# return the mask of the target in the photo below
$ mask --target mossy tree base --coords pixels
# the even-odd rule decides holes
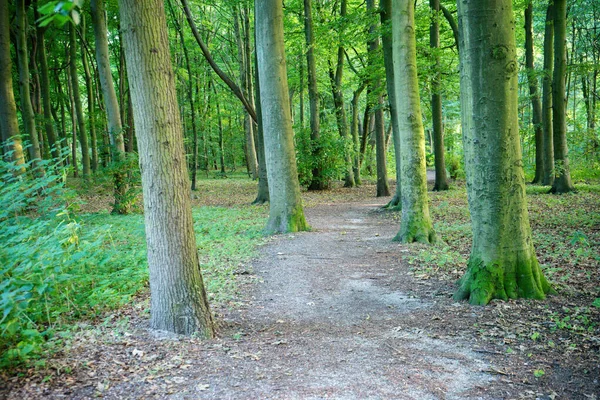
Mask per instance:
[[[433,191],[445,191],[449,190],[449,185],[447,181],[448,180],[440,180],[436,179],[433,189]]]
[[[419,219],[414,219],[414,220],[401,223],[401,228],[399,232],[393,240],[405,243],[415,243],[434,244],[437,240],[437,236],[432,224]],[[403,214],[403,220],[405,217]]]
[[[571,181],[570,177],[566,176],[562,176],[555,179],[549,192],[553,194],[560,194],[564,193],[575,192],[576,190],[574,186]]]
[[[401,197],[397,192],[394,196],[383,208],[386,209],[394,211],[399,211],[402,209],[401,198]]]
[[[284,233],[306,231],[311,230],[306,220],[301,206],[288,213],[281,213],[274,215],[270,215],[265,230],[267,234]]]
[[[504,257],[498,260],[485,260],[480,256],[472,255],[469,261],[467,271],[459,281],[460,287],[454,296],[454,300],[467,300],[474,305],[486,305],[493,299],[500,299],[504,300],[520,298],[536,299],[540,300],[545,299],[547,294],[555,294],[542,272],[536,257],[530,252],[518,252],[511,257]]]

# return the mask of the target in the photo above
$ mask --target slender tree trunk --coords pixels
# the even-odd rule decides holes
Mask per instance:
[[[542,94],[542,116],[544,164],[544,172],[542,182],[543,185],[552,185],[554,180],[554,149],[553,130],[552,107],[552,83],[553,69],[554,47],[554,15],[553,0],[550,0],[547,8],[544,41],[544,68]]]
[[[67,73],[67,80],[69,101],[71,120],[72,135],[71,136],[71,147],[70,145],[72,164],[74,176],[76,178],[79,176],[77,160],[77,130],[78,125],[74,99],[73,96],[72,81]]]
[[[95,38],[96,52],[96,57],[98,68],[98,72],[107,116],[110,145],[112,152],[112,158],[116,167],[113,177],[114,181],[114,197],[115,199],[112,212],[119,214],[126,214],[130,212],[130,204],[126,200],[128,189],[127,175],[122,165],[125,159],[125,148],[121,115],[110,66],[110,62],[108,48],[107,27],[104,0],[91,0],[91,12]]]
[[[433,143],[435,162],[435,181],[433,191],[441,191],[448,190],[449,186],[446,172],[445,159],[445,154],[443,123],[441,89],[441,70],[439,51],[440,42],[439,33],[440,0],[430,0],[430,5],[432,12],[432,17],[430,25],[430,45],[433,55],[433,73],[431,79],[431,101],[433,134]]]
[[[306,230],[309,228],[304,216],[298,178],[289,102],[283,33],[283,17],[282,2],[278,0],[265,0],[255,2],[256,35],[257,58],[265,149],[270,199],[270,211],[266,229],[270,232],[290,232]]]
[[[85,128],[85,123],[79,88],[79,84],[77,70],[77,65],[76,61],[77,55],[75,28],[71,23],[69,27],[70,64],[69,66],[71,85],[73,100],[77,117],[77,128],[79,135],[79,139],[82,155],[82,160],[83,178],[86,179],[90,176],[90,162],[88,138]]]
[[[308,190],[322,190],[328,187],[328,183],[322,174],[320,164],[322,164],[320,146],[320,124],[319,97],[317,85],[316,68],[316,63],[314,53],[314,42],[312,12],[312,0],[304,0],[304,17],[305,35],[307,48],[306,55],[307,60],[308,82],[308,88],[310,108],[310,125],[311,135],[310,133],[313,163],[312,178]]]
[[[393,197],[386,206],[388,208],[401,209],[401,186],[402,188],[401,175],[400,134],[399,129],[395,88],[394,63],[391,22],[392,10],[392,0],[380,0],[381,22],[384,27],[382,35],[382,42],[386,79],[386,83],[392,130],[392,134],[396,164],[396,190]]]
[[[407,243],[413,242],[432,243],[436,241],[436,237],[429,211],[427,189],[427,183],[425,157],[425,140],[421,114],[416,59],[416,47],[414,13],[414,4],[412,0],[394,0],[392,12],[394,59],[397,61],[395,65],[395,82],[401,145],[402,214],[400,230],[395,239]],[[399,93],[403,94],[404,101],[400,101]]]
[[[0,1],[0,130],[2,133],[2,140],[8,145],[4,149],[6,155],[10,154],[10,158],[6,161],[12,161],[15,165],[21,167],[14,169],[17,174],[25,173],[23,148],[19,130],[12,78],[12,63],[10,51],[9,10],[7,1]]]
[[[19,79],[21,110],[21,114],[25,132],[30,143],[29,150],[30,159],[32,160],[34,172],[37,176],[44,176],[44,171],[40,163],[42,158],[35,121],[35,116],[30,95],[30,83],[29,60],[27,52],[27,41],[26,34],[28,27],[26,17],[25,0],[16,0],[16,25],[17,47],[17,55],[19,70]]]
[[[538,92],[538,88],[537,77],[534,65],[533,28],[533,5],[531,0],[525,10],[525,43],[526,63],[529,91],[533,113],[532,119],[535,135],[535,176],[532,183],[537,184],[542,183],[543,179],[544,162],[543,157],[543,145],[542,106]]]
[[[554,29],[555,33],[554,50],[554,59],[553,82],[552,88],[553,92],[552,100],[553,114],[554,163],[554,171],[555,177],[551,191],[553,193],[564,193],[576,190],[571,182],[566,135],[566,104],[565,95],[566,59],[566,0],[554,0]]]
[[[257,154],[259,170],[258,169],[259,175],[257,195],[252,204],[263,204],[269,201],[269,192],[268,177],[265,154],[265,146],[263,124],[260,90],[260,79],[258,72],[258,65],[256,51],[255,53],[254,61],[255,67],[254,71],[255,79],[255,99],[257,118]],[[255,43],[257,43],[256,38],[255,39]]]
[[[473,232],[473,243],[467,270],[461,281],[454,299],[467,299],[473,304],[485,305],[493,298],[505,299],[521,297],[541,299],[551,290],[539,266],[533,246],[526,202],[525,185],[518,125],[518,69],[511,0],[480,0],[476,2],[459,2],[458,6],[461,35],[460,55],[462,119],[469,205]]]
[[[222,119],[221,108],[218,94],[214,85],[212,85],[214,92],[217,112],[218,128],[218,143],[219,149],[218,153],[219,157],[220,170],[223,175],[226,173],[225,167],[224,146],[224,139]]]
[[[387,150],[385,144],[385,130],[384,119],[383,100],[381,80],[377,77],[373,77],[370,82],[371,92],[374,98],[373,102],[374,106],[376,154],[377,172],[377,189],[376,196],[379,197],[389,196],[390,194],[387,172]],[[380,42],[378,38],[373,37],[368,43],[369,53],[369,65],[374,68],[378,63],[378,55],[380,46]],[[367,14],[375,13],[375,0],[367,0]],[[370,34],[374,36],[379,27],[375,23],[370,26]]]
[[[352,101],[351,103],[352,107],[351,134],[353,147],[353,166],[352,166],[355,184],[360,186],[361,182],[360,170],[361,156],[361,151],[359,117],[359,101],[361,93],[365,90],[366,85],[363,83],[358,89],[354,91]]]
[[[144,201],[144,210],[150,274],[151,306],[151,328],[189,335],[197,332],[206,337],[214,336],[213,324],[201,273],[191,211],[191,194],[183,144],[183,134],[177,103],[177,98],[168,40],[164,3],[160,0],[149,0],[142,2],[135,0],[119,0],[130,88],[136,124]]]
[[[84,78],[86,86],[87,95],[88,115],[90,139],[91,155],[91,168],[92,172],[96,173],[98,168],[97,134],[96,132],[95,99],[93,81],[89,66],[87,54],[85,46],[85,33],[86,29],[85,24],[85,18],[82,18],[81,35],[81,40],[82,44],[81,48],[82,58],[82,63],[84,70]]]

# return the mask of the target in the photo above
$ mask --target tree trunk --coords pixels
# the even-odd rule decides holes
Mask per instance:
[[[40,66],[41,90],[41,94],[43,107],[44,125],[49,148],[54,159],[59,163],[60,157],[60,144],[57,139],[52,122],[50,92],[49,76],[45,40],[45,28],[37,26],[36,31],[38,46],[38,58]]]
[[[382,197],[389,196],[390,194],[387,172],[387,149],[385,143],[385,130],[384,119],[383,100],[381,80],[377,77],[372,77],[370,83],[371,92],[374,98],[373,104],[374,108],[376,153],[377,175],[377,186],[376,197]],[[374,37],[368,42],[369,54],[369,64],[372,68],[378,65],[378,55],[380,46],[380,42],[378,38]],[[367,0],[366,5],[368,14],[375,12],[375,0]],[[375,34],[379,28],[377,24],[373,24],[369,27],[371,36]]]
[[[85,24],[85,18],[82,16],[81,35],[81,40],[82,44],[81,48],[82,58],[82,63],[84,70],[84,78],[86,86],[87,95],[88,115],[90,139],[90,144],[92,156],[91,157],[91,168],[92,172],[96,173],[98,168],[98,150],[96,129],[95,108],[95,99],[93,81],[89,66],[85,42],[85,33],[86,29]]]
[[[178,109],[173,70],[171,62],[163,0],[149,0],[142,2],[135,0],[119,0],[122,29],[124,39],[130,89],[134,111],[142,177],[151,297],[151,328],[189,335],[197,332],[206,337],[212,337],[214,333],[213,323],[201,274],[191,211],[191,194],[183,144],[183,133]]]
[[[322,190],[328,187],[328,183],[322,175],[322,171],[320,165],[322,162],[320,152],[320,127],[319,98],[316,73],[316,63],[314,55],[314,42],[312,12],[312,0],[304,0],[304,17],[305,35],[307,48],[306,55],[307,61],[309,105],[310,107],[310,132],[313,164],[312,175],[312,179],[308,188],[310,190]]]
[[[255,99],[257,118],[257,154],[259,170],[258,169],[259,175],[257,195],[252,204],[263,204],[269,201],[269,191],[268,178],[265,155],[265,148],[263,124],[260,91],[260,81],[258,71],[258,65],[256,51],[255,53],[254,62],[255,66],[254,70],[255,80]]]
[[[30,158],[33,163],[34,173],[38,176],[44,176],[44,171],[40,163],[42,158],[35,121],[35,116],[30,95],[30,84],[29,61],[27,50],[27,41],[26,34],[28,27],[26,17],[25,0],[16,0],[16,25],[17,47],[17,55],[19,70],[19,80],[21,107],[21,114],[25,132],[30,142],[29,151]]]
[[[257,58],[264,137],[270,199],[270,212],[266,230],[270,232],[290,232],[306,230],[309,228],[304,216],[297,171],[292,127],[289,103],[283,32],[283,17],[282,2],[278,0],[264,0],[255,2],[256,36]]]
[[[86,179],[90,176],[90,161],[88,139],[85,127],[85,123],[79,88],[79,84],[77,70],[77,65],[76,61],[77,55],[75,28],[74,24],[69,24],[69,42],[70,60],[69,66],[71,86],[74,105],[77,117],[77,128],[79,135],[79,139],[82,155],[82,162],[83,178]]]
[[[543,299],[551,289],[543,275],[537,260],[533,246],[526,202],[525,185],[518,125],[518,69],[511,0],[482,0],[475,2],[458,2],[461,45],[460,59],[461,83],[461,107],[468,195],[473,234],[473,243],[467,271],[460,281],[460,287],[454,299],[468,299],[471,304],[485,305],[493,298],[505,299],[521,297]]]
[[[107,33],[107,25],[106,21],[104,0],[91,0],[91,12],[95,38],[96,55],[100,84],[102,91],[107,117],[111,149],[112,149],[112,158],[115,165],[115,171],[113,176],[114,182],[114,197],[115,199],[112,212],[119,214],[127,214],[130,210],[130,206],[126,199],[126,195],[128,191],[127,175],[122,165],[125,158],[125,149],[121,116],[110,66]]]
[[[18,174],[25,173],[25,163],[22,142],[19,134],[19,130],[12,78],[12,63],[10,51],[9,10],[8,1],[1,1],[0,4],[0,130],[2,133],[2,139],[6,146],[4,155],[10,154],[10,158],[5,161],[12,161],[16,166],[20,166],[14,171]]]
[[[542,93],[542,116],[544,164],[544,172],[542,182],[543,185],[552,185],[554,180],[554,149],[553,130],[552,107],[552,84],[554,49],[554,14],[553,1],[550,0],[547,8],[544,41],[544,69]]]
[[[395,209],[401,209],[401,188],[402,184],[401,180],[400,147],[400,134],[398,122],[397,103],[395,90],[394,63],[391,22],[392,10],[392,0],[380,0],[381,22],[384,27],[382,35],[382,42],[386,79],[386,83],[392,130],[392,134],[396,164],[396,189],[393,197],[385,207]]]
[[[432,115],[433,137],[433,143],[435,162],[435,181],[433,191],[441,191],[448,190],[449,186],[446,172],[445,159],[445,154],[443,123],[441,89],[441,70],[439,51],[440,42],[439,33],[440,0],[430,0],[430,5],[432,13],[432,17],[430,25],[430,46],[432,50],[433,58],[433,62],[431,82],[431,103]]]
[[[407,243],[414,242],[431,243],[435,242],[436,237],[429,211],[428,202],[425,151],[425,139],[421,113],[416,58],[416,47],[414,13],[414,4],[412,0],[394,0],[392,19],[393,27],[393,45],[395,64],[395,79],[401,146],[402,215],[400,230],[395,239]],[[399,94],[402,93],[404,101],[400,101]]]
[[[534,127],[535,137],[535,176],[532,183],[537,184],[542,183],[543,179],[544,162],[543,157],[543,144],[542,107],[538,91],[537,76],[535,71],[534,62],[533,31],[533,5],[531,0],[525,10],[525,40],[526,68],[529,90],[533,112],[532,121]]]
[[[69,108],[71,119],[71,127],[72,131],[71,140],[71,145],[70,147],[73,172],[75,179],[79,176],[77,160],[77,124],[77,117],[75,109],[72,86],[72,82],[68,73],[67,74],[67,79],[69,102]],[[67,52],[69,51],[67,48]]]
[[[353,169],[354,181],[357,186],[361,184],[360,168],[361,160],[360,156],[361,154],[360,132],[359,119],[359,101],[361,93],[365,90],[366,85],[363,83],[358,89],[354,91],[352,101],[351,103],[352,107],[351,134],[353,147]]]
[[[566,135],[566,102],[565,97],[566,57],[566,0],[554,0],[554,30],[555,34],[554,49],[554,59],[553,82],[552,88],[553,92],[552,100],[553,114],[554,163],[554,181],[551,190],[552,193],[564,193],[576,190],[571,182]]]

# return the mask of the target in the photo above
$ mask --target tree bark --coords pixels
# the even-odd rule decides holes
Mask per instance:
[[[373,97],[372,104],[374,109],[376,153],[377,175],[377,182],[376,197],[382,197],[389,196],[390,194],[387,172],[387,149],[385,143],[385,130],[384,119],[383,100],[381,80],[377,77],[372,77],[370,81],[370,91]],[[380,42],[378,38],[374,37],[368,42],[369,56],[369,64],[373,67],[378,64],[378,55],[380,46]],[[370,14],[375,12],[375,0],[366,0],[367,12]],[[378,31],[378,24],[375,23],[370,26],[369,30],[372,37]]]
[[[380,0],[381,22],[383,26],[382,41],[388,99],[392,129],[392,136],[394,147],[394,151],[396,162],[396,189],[393,197],[385,207],[392,209],[401,209],[401,189],[402,185],[401,178],[401,152],[400,134],[398,120],[395,86],[394,64],[392,30],[392,0]]]
[[[30,95],[30,83],[29,60],[27,52],[27,41],[26,34],[28,27],[26,19],[26,12],[24,0],[16,0],[16,25],[17,47],[17,55],[19,70],[19,80],[21,107],[21,114],[25,132],[30,142],[29,153],[34,172],[38,176],[44,176],[44,171],[40,163],[42,158],[35,121],[35,116]]]
[[[77,127],[82,155],[82,164],[83,178],[86,179],[90,176],[90,162],[88,138],[85,128],[85,123],[79,88],[76,59],[77,57],[76,38],[74,24],[69,24],[69,46],[70,62],[69,67],[71,86],[74,105],[77,117]]]
[[[576,190],[571,182],[566,135],[566,117],[565,80],[567,67],[566,58],[566,0],[554,0],[554,64],[552,89],[553,93],[552,97],[553,119],[554,159],[554,181],[551,190],[552,193],[564,193]]]
[[[267,169],[265,155],[265,148],[263,124],[260,91],[260,81],[258,71],[258,65],[256,51],[255,53],[254,62],[255,66],[254,70],[255,80],[255,100],[257,116],[257,154],[259,170],[259,178],[258,182],[257,195],[252,204],[263,204],[269,201],[269,190]]]
[[[412,0],[394,0],[392,17],[393,29],[393,46],[395,63],[395,81],[398,116],[401,144],[402,215],[400,230],[395,239],[407,243],[413,242],[432,243],[436,241],[436,237],[429,211],[427,189],[426,164],[425,157],[425,139],[421,113],[416,60],[416,47],[414,13],[414,4]],[[403,93],[403,101],[400,101],[400,93]]]
[[[96,129],[95,98],[93,80],[90,71],[86,49],[85,33],[86,29],[85,24],[85,18],[82,16],[81,33],[81,40],[82,44],[81,48],[82,58],[82,63],[84,71],[84,78],[86,86],[87,96],[88,113],[90,148],[91,146],[91,157],[90,164],[92,172],[96,173],[98,168],[98,149]]]
[[[304,0],[304,18],[305,36],[307,48],[306,54],[307,64],[307,73],[310,115],[310,134],[313,166],[312,171],[312,179],[308,187],[309,190],[322,190],[328,187],[328,183],[323,176],[320,164],[322,164],[320,146],[320,125],[319,96],[317,84],[316,69],[316,63],[314,53],[314,41],[312,13],[312,0]]]
[[[544,164],[544,171],[542,185],[552,185],[554,180],[554,149],[553,130],[552,107],[552,83],[553,69],[554,47],[554,15],[553,0],[549,0],[546,15],[546,19],[544,39],[544,70],[542,92],[542,116]]]
[[[304,216],[298,178],[290,110],[283,35],[283,13],[281,0],[264,0],[255,2],[256,34],[257,57],[265,148],[265,152],[270,196],[270,211],[266,229],[270,232],[290,232],[306,230],[309,228]]]
[[[431,83],[431,103],[432,115],[433,137],[433,143],[435,162],[435,181],[433,191],[441,191],[448,190],[449,186],[446,170],[442,107],[441,86],[441,70],[439,51],[440,42],[439,31],[440,0],[430,0],[430,6],[432,13],[432,17],[430,25],[430,45],[433,55],[433,61]]]
[[[197,332],[206,337],[212,337],[214,333],[213,323],[201,274],[191,210],[191,194],[183,145],[183,135],[177,102],[173,69],[171,63],[164,4],[162,0],[149,0],[142,2],[135,0],[119,0],[122,30],[124,38],[130,90],[132,99],[142,177],[151,297],[151,328],[189,335]]]
[[[0,130],[2,133],[2,139],[6,146],[4,155],[10,154],[10,158],[6,161],[12,161],[17,167],[14,173],[21,174],[25,172],[25,163],[22,142],[19,134],[19,130],[12,78],[12,63],[10,51],[9,10],[7,1],[1,1],[0,4]]]
[[[468,299],[471,304],[485,305],[493,298],[505,299],[521,297],[541,299],[552,290],[543,275],[537,260],[533,246],[526,202],[525,185],[520,144],[518,120],[518,69],[511,0],[482,0],[475,2],[458,2],[461,36],[460,68],[461,76],[461,106],[468,196],[473,232],[473,243],[466,273],[460,280],[460,287],[454,299]]]
[[[105,8],[104,0],[91,0],[91,13],[95,39],[96,55],[100,84],[102,91],[107,117],[110,142],[112,153],[112,158],[115,165],[115,171],[113,176],[114,184],[114,202],[112,212],[119,214],[126,214],[130,212],[130,206],[126,200],[128,190],[127,175],[123,168],[122,164],[125,158],[125,147],[123,135],[123,129],[119,105],[117,98],[110,66]]]

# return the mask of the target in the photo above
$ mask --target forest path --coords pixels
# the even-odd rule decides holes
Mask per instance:
[[[262,249],[260,258],[253,262],[253,269],[260,282],[250,286],[244,308],[230,316],[222,333],[239,339],[227,340],[226,351],[205,360],[210,366],[184,390],[179,389],[171,398],[242,399],[319,399],[323,398],[350,399],[444,399],[485,398],[485,385],[496,378],[485,371],[490,367],[468,344],[456,338],[448,340],[425,328],[429,321],[441,318],[432,314],[436,299],[415,299],[405,290],[407,282],[413,280],[408,274],[408,266],[400,261],[404,245],[391,241],[399,226],[381,215],[383,202],[370,199],[361,203],[321,205],[306,210],[307,218],[314,231],[278,236]],[[447,298],[448,293],[436,293]]]

